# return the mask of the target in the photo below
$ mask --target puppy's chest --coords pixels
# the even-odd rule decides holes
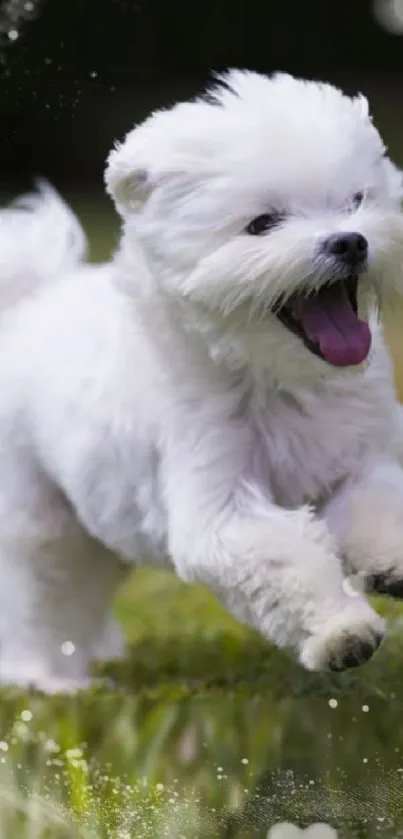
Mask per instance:
[[[251,410],[257,438],[255,470],[260,472],[260,479],[269,483],[277,504],[290,507],[321,501],[329,495],[341,479],[356,471],[371,446],[376,446],[381,430],[377,428],[377,420],[372,407],[362,404],[355,398],[342,397],[340,393],[323,395],[315,394],[291,394],[275,392],[256,393],[251,405]]]

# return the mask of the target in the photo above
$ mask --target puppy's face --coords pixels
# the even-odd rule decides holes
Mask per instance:
[[[135,239],[144,243],[163,291],[195,304],[224,325],[235,322],[239,332],[266,334],[270,345],[319,372],[362,364],[370,353],[371,337],[368,319],[372,294],[385,298],[402,290],[403,252],[402,177],[387,157],[381,140],[370,119],[366,99],[348,97],[329,85],[300,81],[284,74],[270,78],[249,72],[231,71],[208,97],[155,113],[110,154],[106,175],[107,186],[125,221],[125,246]]]

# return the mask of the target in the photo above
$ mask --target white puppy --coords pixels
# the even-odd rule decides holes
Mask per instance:
[[[390,363],[377,318],[377,300],[390,300],[403,289],[402,177],[388,159],[363,97],[349,98],[330,85],[300,81],[284,74],[269,78],[249,72],[232,71],[204,98],[153,114],[110,154],[105,181],[124,220],[121,248],[109,266],[86,266],[83,235],[74,217],[50,189],[0,215],[0,273],[3,308],[0,325],[0,678],[2,682],[34,683],[47,690],[72,689],[86,682],[90,657],[120,652],[116,626],[107,614],[125,562],[171,566],[185,580],[205,583],[240,621],[247,622],[276,644],[291,650],[305,667],[343,669],[370,658],[384,634],[384,624],[363,595],[352,597],[342,580],[346,570],[374,577],[376,588],[399,596],[403,591],[403,472],[398,463],[402,434]]]

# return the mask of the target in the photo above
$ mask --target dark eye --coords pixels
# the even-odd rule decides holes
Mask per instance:
[[[359,191],[353,196],[352,203],[354,209],[358,209],[361,206],[364,201],[365,197],[365,195],[363,191]]]
[[[246,228],[246,232],[251,235],[260,235],[279,225],[281,218],[280,214],[276,213],[271,213],[269,214],[263,214],[259,216],[254,219],[248,224]]]

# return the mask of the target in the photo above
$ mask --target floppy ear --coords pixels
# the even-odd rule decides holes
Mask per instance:
[[[123,216],[135,211],[146,201],[151,191],[151,175],[145,166],[141,164],[139,151],[128,137],[122,144],[117,144],[108,157],[104,177],[107,191],[114,201],[118,212]]]

